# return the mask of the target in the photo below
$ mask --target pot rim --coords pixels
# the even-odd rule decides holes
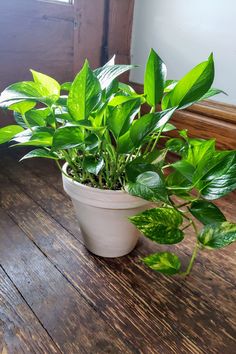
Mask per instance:
[[[74,180],[74,179],[69,176],[67,172],[67,169],[69,165],[66,161],[62,167],[63,174],[64,178],[68,179],[68,180],[76,185],[85,189],[92,191],[92,190],[99,193],[104,193],[112,195],[113,194],[117,194],[115,195],[122,194],[127,194],[131,196],[130,194],[123,189],[119,190],[102,189],[94,187],[91,187]]]

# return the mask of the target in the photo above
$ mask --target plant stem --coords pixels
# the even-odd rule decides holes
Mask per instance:
[[[185,272],[181,273],[182,276],[187,276],[189,275],[191,271],[195,260],[199,249],[199,245],[198,241],[197,241],[194,248],[192,255],[192,256],[189,263],[187,268]]]
[[[22,114],[22,118],[27,127],[31,130],[32,133],[33,131],[33,130],[28,121],[25,115],[26,114]]]

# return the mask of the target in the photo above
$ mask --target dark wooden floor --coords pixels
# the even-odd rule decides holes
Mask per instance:
[[[235,246],[231,245],[222,252],[207,252],[200,255],[192,274],[188,279],[171,278],[154,273],[141,264],[139,257],[159,248],[142,238],[136,249],[128,256],[117,259],[103,259],[92,255],[84,248],[70,201],[62,189],[60,175],[51,163],[43,160],[26,161],[16,165],[14,157],[3,151],[0,157],[0,182],[1,188],[0,211],[0,354],[15,353],[135,353],[161,354],[178,353],[232,354],[236,353],[236,335]],[[175,247],[184,264],[187,264],[192,244],[191,234],[181,246]],[[225,214],[234,221],[236,205],[235,195],[231,195],[222,202]]]

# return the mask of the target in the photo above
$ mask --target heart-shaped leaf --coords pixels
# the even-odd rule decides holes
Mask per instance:
[[[161,208],[149,209],[140,214],[134,216],[129,218],[132,223],[147,237],[153,241],[162,244],[174,244],[178,243],[183,240],[184,236],[183,231],[179,229],[179,228],[183,221],[181,214],[173,208],[166,208]]]
[[[40,89],[41,95],[50,97],[51,100],[55,102],[56,101],[57,101],[60,95],[60,90],[61,88],[59,83],[54,79],[49,76],[33,70],[30,70],[32,74],[34,81],[38,86]]]
[[[225,221],[225,222],[208,225],[205,226],[201,232],[198,237],[199,242],[205,247],[207,248],[216,249],[224,247],[236,241],[236,224]]]
[[[84,135],[80,127],[78,126],[71,125],[67,125],[56,130],[54,135],[53,138],[53,150],[68,149],[79,146],[83,143],[84,139]]]
[[[5,143],[9,141],[17,134],[25,130],[20,126],[16,125],[11,125],[1,128],[0,129],[0,144],[1,144]]]
[[[142,259],[143,262],[149,267],[154,270],[162,273],[168,275],[172,275],[178,273],[180,269],[181,265],[181,263],[179,259],[175,254],[168,252],[161,252],[153,254],[152,254]]]
[[[168,197],[167,191],[165,187],[165,185],[162,179],[158,173],[153,171],[149,171],[141,174],[136,178],[135,182],[128,182],[125,188],[129,194],[148,200],[153,201],[163,201],[167,203],[169,202]]]
[[[212,162],[208,162],[212,167],[201,179],[198,183],[198,187],[200,190],[201,194],[205,199],[212,200],[219,198],[226,195],[231,192],[236,188],[236,151],[226,152],[223,151],[217,154],[215,159],[212,159]]]
[[[47,158],[57,160],[59,159],[58,155],[54,152],[52,152],[49,150],[44,149],[40,148],[39,148],[31,151],[21,158],[20,161],[31,158]]]
[[[189,209],[193,216],[195,216],[199,221],[205,225],[210,224],[217,222],[221,222],[226,221],[226,219],[224,215],[217,206],[210,202],[203,200],[197,200],[199,201],[194,201]]]
[[[104,161],[102,157],[101,157],[98,159],[97,159],[93,156],[86,156],[83,163],[83,166],[86,171],[95,175],[98,175],[101,170],[102,169],[104,165]]]

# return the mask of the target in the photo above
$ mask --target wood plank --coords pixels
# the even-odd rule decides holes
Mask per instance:
[[[17,184],[48,213],[67,230],[82,241],[81,236],[73,209],[71,203],[64,192],[62,196],[63,189],[61,181],[61,177],[58,171],[52,167],[50,172],[47,162],[44,169],[44,165],[43,161],[33,160],[24,161],[22,164],[16,164],[15,161],[8,158],[3,158],[0,164],[12,181]],[[209,261],[208,258],[203,256],[198,259],[201,265],[207,264],[212,271],[233,284],[235,280],[233,268],[236,266],[235,257],[233,250],[236,250],[236,246],[232,245],[229,250],[226,248],[221,256],[226,263],[224,271],[218,261],[218,257],[217,253],[213,254]],[[234,198],[232,198],[228,204],[228,209],[231,211],[227,215],[231,221],[236,221],[233,211],[234,205]],[[190,255],[192,248],[192,243],[191,240],[186,242],[185,246],[181,245],[181,247],[184,251],[183,255],[185,254]],[[38,173],[39,178],[34,174],[27,171],[27,180],[24,176],[26,173],[22,167],[21,166],[28,166],[33,171]],[[63,216],[60,208],[58,208],[58,205],[63,205]],[[56,192],[55,189],[49,186],[56,186],[56,188],[60,193]],[[30,186],[27,182],[28,178],[31,182]],[[222,207],[221,201],[218,206]]]
[[[102,353],[132,353],[129,349],[115,333],[101,318],[98,314],[68,282],[63,276],[40,251],[13,222],[6,214],[5,212],[0,209],[0,228],[1,232],[0,241],[0,254],[1,264],[28,304],[32,309],[44,327],[63,353],[82,353],[91,352]],[[49,227],[44,219],[46,229],[50,232]]]
[[[234,320],[230,314],[226,317],[213,307],[209,303],[208,297],[202,295],[204,291],[206,295],[206,289],[203,288],[202,293],[196,290],[202,286],[200,282],[208,281],[206,287],[212,290],[216,290],[209,281],[209,272],[205,278],[201,275],[202,269],[198,269],[198,282],[193,278],[194,285],[191,284],[181,283],[181,297],[182,307],[177,308],[174,304],[179,303],[179,298],[175,288],[180,286],[179,280],[170,280],[165,277],[155,277],[153,273],[150,273],[155,280],[155,284],[156,290],[149,288],[149,284],[143,278],[146,271],[144,267],[139,265],[138,257],[142,254],[138,249],[133,253],[133,257],[124,258],[120,261],[116,260],[111,261],[107,260],[102,260],[94,257],[95,265],[86,255],[79,245],[72,247],[74,255],[79,252],[78,256],[70,255],[71,251],[66,255],[69,250],[71,241],[68,240],[69,235],[67,233],[67,242],[65,241],[66,246],[60,254],[64,253],[64,257],[70,258],[70,261],[63,261],[58,259],[58,255],[47,247],[45,250],[47,254],[61,269],[65,274],[69,274],[71,279],[75,287],[80,281],[80,286],[87,295],[96,305],[99,297],[99,303],[101,307],[100,291],[103,296],[107,296],[103,304],[103,313],[110,321],[114,321],[110,316],[115,313],[123,314],[128,309],[123,308],[123,304],[110,304],[110,298],[120,301],[117,297],[117,292],[123,295],[121,300],[127,302],[126,305],[130,304],[131,299],[135,299],[135,310],[139,309],[138,317],[135,321],[137,314],[129,311],[128,318],[141,324],[144,332],[144,323],[142,326],[142,316],[148,316],[149,322],[157,334],[160,330],[160,326],[173,326],[173,321],[170,321],[168,317],[169,311],[179,318],[181,312],[183,324],[178,322],[178,330],[182,333],[188,333],[187,337],[197,344],[202,349],[206,344],[202,343],[202,338],[196,336],[195,331],[191,329],[192,317],[188,317],[189,313],[196,314],[198,307],[199,300],[200,298],[203,308],[199,309],[199,318],[202,320],[196,326],[200,328],[196,331],[199,333],[203,330],[201,327],[203,321],[208,329],[207,335],[212,339],[215,334],[211,320],[220,328],[220,334],[223,328],[227,328],[229,338],[226,348],[231,348],[235,343],[229,339],[235,333],[231,326]],[[36,226],[39,228],[39,217],[37,212],[37,226],[31,218],[30,213],[35,213],[33,206],[31,204],[25,220],[21,222],[21,227],[27,229],[31,236]],[[10,195],[4,203],[9,213],[13,213],[12,215],[20,224],[20,220],[17,214],[17,210],[20,210],[26,202],[22,204],[15,205],[9,200]],[[224,288],[230,290],[226,283],[220,287],[223,299],[227,293],[232,293],[232,287],[228,284],[231,290],[224,293]],[[184,349],[187,346],[193,350],[197,350],[186,338],[181,342]],[[183,315],[184,299],[189,297],[188,310],[188,315]],[[99,270],[100,279],[96,285],[96,297],[93,292],[93,284],[97,282],[96,264]],[[43,222],[39,229],[40,237],[44,232],[45,238],[49,243],[47,232],[45,232]],[[171,331],[168,337],[172,346],[180,335],[179,333],[174,338]],[[39,247],[46,247],[45,242],[40,241],[40,238],[33,235],[35,242],[39,243]],[[74,274],[73,269],[80,269],[80,280],[78,280],[78,273]],[[101,283],[101,276],[108,279],[108,283]],[[83,280],[88,272],[88,267],[92,267],[89,271],[90,277]],[[117,318],[113,326],[120,326],[120,316],[117,325]],[[224,346],[221,342],[214,345],[218,348]],[[81,262],[77,266],[78,260],[84,259],[86,266]],[[155,297],[151,297],[146,294],[153,293],[155,290]],[[233,300],[226,296],[225,303]],[[17,193],[17,201],[23,198]],[[148,328],[148,336],[152,335],[150,328]],[[171,302],[169,304],[168,297],[171,293]],[[71,264],[72,269],[68,270],[69,264]],[[62,242],[62,234],[60,234],[60,242]],[[107,293],[103,289],[110,289]],[[57,231],[53,231],[55,236]],[[130,266],[134,264],[134,269]],[[134,284],[143,284],[140,286]],[[92,280],[92,284],[88,282]],[[175,327],[174,331],[178,331]],[[148,249],[145,244],[145,249]],[[88,278],[93,277],[93,280]],[[158,326],[157,321],[160,321]],[[30,225],[25,226],[26,223]],[[105,275],[102,271],[106,272]],[[118,306],[118,309],[114,309]]]
[[[6,158],[6,160],[2,160],[4,167],[11,166],[8,170],[8,176],[12,177],[14,182],[19,184],[23,189],[27,191],[34,200],[39,200],[36,198],[40,198],[39,204],[49,212],[56,220],[60,220],[65,228],[79,239],[81,240],[81,235],[77,228],[77,224],[73,209],[69,205],[68,209],[68,197],[63,188],[62,184],[61,175],[54,161],[48,161],[36,159],[26,160],[20,163],[34,173],[30,178],[33,184],[32,188],[27,184],[22,176],[24,175],[24,169],[19,168],[22,166],[15,164],[16,154],[18,160],[21,155],[15,150],[12,155],[13,160]],[[199,261],[202,266],[205,264],[220,276],[227,280],[233,284],[235,280],[234,273],[232,270],[236,265],[235,257],[236,253],[236,244],[234,244],[220,252],[225,264],[225,273],[222,274],[222,267],[219,265],[217,251],[212,253],[210,260],[206,257],[200,258]],[[235,192],[215,201],[215,204],[224,211],[224,213],[229,221],[236,222],[235,208],[236,192]],[[55,194],[52,188],[48,189],[48,185],[56,189],[60,193],[67,197],[60,200],[60,203],[64,205],[67,212],[65,216],[58,218],[58,208],[53,203],[55,211],[53,211],[53,208],[49,209],[50,201],[50,196]],[[192,242],[187,240],[185,247],[182,245],[184,251],[187,255],[191,255]],[[44,184],[40,189],[38,194],[37,190],[37,185],[40,185],[44,180]],[[35,181],[35,176],[40,177]],[[58,194],[56,198],[61,198]]]
[[[188,111],[206,116],[231,123],[236,124],[236,106],[224,103],[222,103],[215,101],[206,100],[198,104],[193,104],[195,105],[188,107]]]
[[[1,283],[0,292],[0,353],[7,353],[11,354],[15,353],[19,354],[28,353],[40,353],[44,354],[53,353],[62,353],[55,344],[29,307],[8,277],[0,265],[0,285]],[[2,213],[1,216],[6,217]]]

